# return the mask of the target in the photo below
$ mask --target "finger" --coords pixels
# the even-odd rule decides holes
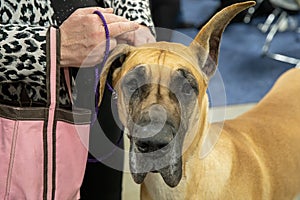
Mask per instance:
[[[94,7],[87,7],[85,8],[80,8],[75,11],[77,15],[78,14],[85,15],[89,14],[93,14],[95,10],[97,10],[103,13],[113,13],[113,9],[111,8]]]
[[[87,15],[82,15],[81,17],[86,19],[84,21],[88,22],[90,24],[95,27],[99,30],[98,28],[104,28],[100,25],[103,25],[104,23],[100,17],[96,14],[91,14]],[[103,13],[103,16],[107,25],[114,23],[126,22],[130,22],[130,21],[123,17],[115,15],[116,14],[107,13]],[[97,26],[98,25],[100,26]]]
[[[119,16],[111,13],[104,13],[103,15],[107,24],[119,22],[129,22],[129,20],[124,17]],[[102,25],[103,23],[99,16],[98,15],[94,15],[94,17],[100,18],[99,19],[101,22]]]
[[[108,27],[110,34],[111,37],[116,37],[122,34],[132,31],[137,30],[139,28],[139,24],[138,23],[129,21],[130,22],[121,22],[108,24]]]
[[[96,7],[96,11],[97,10],[103,13],[113,13],[114,9],[112,8],[106,8]],[[93,12],[94,14],[94,11]]]

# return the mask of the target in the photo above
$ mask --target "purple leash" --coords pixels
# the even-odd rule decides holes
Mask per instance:
[[[106,21],[103,15],[100,11],[96,10],[95,12],[94,10],[94,14],[97,14],[100,18],[102,20],[105,31],[106,43],[104,56],[102,61],[100,65],[100,67],[96,66],[95,67],[95,77],[94,92],[96,97],[95,98],[95,111],[93,114],[92,121],[91,125],[93,126],[97,119],[97,117],[99,110],[98,106],[99,98],[99,84],[98,83],[100,79],[100,75],[105,64],[107,60],[109,55],[110,45],[110,36],[108,26]],[[117,148],[117,146],[115,146],[115,148],[108,154],[98,159],[89,158],[88,161],[93,163],[98,162],[104,160],[109,157],[114,153]],[[107,82],[106,83],[107,88],[112,92],[112,93],[113,98],[116,99],[117,98],[117,94],[116,92],[111,85]],[[119,145],[122,140],[123,136],[123,134],[121,134],[121,135],[117,141],[117,145]]]
[[[99,95],[99,89],[98,80],[99,82],[101,72],[107,60],[109,54],[110,44],[110,38],[109,31],[106,20],[105,19],[103,15],[100,11],[96,10],[95,12],[94,10],[94,14],[97,14],[100,18],[102,20],[105,31],[106,42],[105,51],[104,55],[103,60],[100,66],[100,70],[96,65],[95,68],[95,77],[94,92],[96,96],[95,102],[95,111],[93,115],[92,121],[92,125],[94,125],[94,124],[97,119],[98,112],[99,108],[98,109]],[[110,87],[108,88],[113,88],[111,87]]]

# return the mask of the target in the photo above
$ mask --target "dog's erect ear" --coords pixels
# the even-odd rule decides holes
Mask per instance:
[[[191,50],[197,54],[199,62],[202,66],[202,70],[207,76],[209,79],[213,75],[216,69],[218,62],[218,58],[220,42],[222,34],[224,30],[231,20],[240,12],[250,7],[255,5],[255,1],[249,1],[241,3],[237,3],[227,7],[222,10],[214,15],[199,32],[190,45]]]
[[[110,72],[113,73],[113,71],[122,66],[126,58],[129,53],[134,47],[124,44],[120,44],[122,45],[118,45],[110,54],[101,72],[100,78],[99,95],[99,99],[98,106],[100,106],[104,91],[106,84],[107,78]]]

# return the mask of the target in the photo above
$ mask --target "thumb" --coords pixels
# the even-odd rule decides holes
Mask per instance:
[[[135,40],[135,31],[129,31],[131,32],[127,32],[122,34],[118,36],[117,35],[117,39],[118,43],[126,41],[127,44],[133,45]]]
[[[115,38],[111,38],[113,39],[110,39],[109,43],[110,41],[110,50],[109,48],[110,51],[114,49],[117,45],[117,40]]]

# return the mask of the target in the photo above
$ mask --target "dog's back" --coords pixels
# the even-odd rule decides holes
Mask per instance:
[[[236,186],[240,182],[242,187],[243,178],[247,178],[247,182],[252,179],[252,185],[248,186],[262,190],[261,195],[269,199],[293,199],[300,190],[300,69],[292,69],[281,76],[267,95],[252,109],[248,112],[233,120],[229,120],[225,122],[222,134],[232,142],[233,162],[232,168],[234,177],[232,177]],[[295,194],[290,194],[292,190]]]
[[[251,117],[259,115],[263,117],[272,117],[274,123],[277,117],[279,118],[279,122],[284,122],[284,120],[297,120],[299,123],[300,117],[300,69],[294,68],[284,73],[284,74],[277,80],[272,88],[264,98],[260,101],[256,107],[249,112],[240,117]]]

